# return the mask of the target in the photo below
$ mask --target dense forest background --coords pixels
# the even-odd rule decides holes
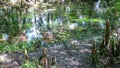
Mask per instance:
[[[119,40],[120,34],[120,10],[119,5],[120,7],[120,1],[118,0],[0,0],[0,68],[105,68],[119,68],[120,66],[120,38]]]

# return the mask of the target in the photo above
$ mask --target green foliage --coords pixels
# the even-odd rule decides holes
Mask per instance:
[[[25,17],[29,19],[30,18],[32,18],[32,14],[28,13],[27,13]]]
[[[15,35],[17,31],[18,34],[19,33],[19,29],[18,24],[17,16],[16,12],[12,13],[4,10],[1,10],[5,13],[2,15],[4,15],[1,20],[0,22],[1,26],[0,24],[2,30],[4,30],[2,31],[11,35]],[[7,14],[7,15],[6,16],[6,14]]]
[[[85,17],[87,18],[77,19],[73,19],[73,20],[81,23],[84,22],[89,22],[89,18]]]
[[[59,40],[67,40],[69,38],[70,34],[69,35],[68,31],[61,31],[63,32],[58,32],[60,33],[56,36],[60,38],[57,40],[61,39]]]
[[[22,27],[23,30],[28,29],[33,25],[30,23],[25,23],[27,24],[23,24]]]
[[[101,44],[97,44],[96,48],[95,46],[93,47],[92,48],[92,55],[91,53],[92,63],[93,65],[98,64],[102,65],[103,67],[107,67],[112,66],[112,67],[117,64],[115,63],[119,61],[115,59],[118,59],[116,58],[120,56],[120,48],[119,44],[120,46],[119,39],[119,38],[111,33],[109,32],[111,32],[110,27],[110,23],[108,19],[106,22],[106,28],[104,34],[105,32],[105,34],[102,40]],[[110,58],[105,60],[107,61],[103,60],[107,57],[108,57]],[[105,62],[108,61],[105,65],[104,62]],[[100,61],[101,59],[102,61],[103,62]]]
[[[37,68],[37,66],[38,62],[36,61],[30,61],[22,65],[22,68]]]
[[[120,4],[120,0],[115,0],[110,3],[111,5],[112,3],[113,8],[120,12],[120,7],[119,9]]]
[[[25,47],[28,51],[34,51],[35,49],[34,48],[36,47],[33,47],[29,46],[27,42],[22,42],[16,45],[12,44],[7,44],[5,45],[1,44],[0,47],[0,53],[5,53],[6,52],[10,53],[18,51],[20,51],[24,52]]]

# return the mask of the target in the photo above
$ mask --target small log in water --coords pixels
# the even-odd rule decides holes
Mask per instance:
[[[60,67],[57,62],[57,60],[55,56],[53,56],[51,62],[51,68],[60,68]]]
[[[24,49],[25,58],[25,62],[28,63],[28,53],[26,49]]]
[[[50,68],[50,67],[47,56],[47,48],[43,48],[42,53],[42,55],[39,59],[39,65],[40,65],[44,68]]]
[[[43,39],[46,43],[50,43],[55,40],[55,35],[53,33],[45,32],[43,35]]]
[[[110,51],[110,44],[109,46],[110,40],[110,23],[108,19],[106,22],[106,23],[105,36],[104,35],[103,40],[100,46],[100,53],[102,56],[108,53],[106,52],[109,51]]]
[[[109,20],[106,21],[106,25],[105,36],[105,45],[107,46],[109,42],[110,34],[110,24]]]
[[[91,63],[93,67],[94,68],[96,68],[99,62],[98,60],[98,56],[96,48],[96,41],[93,42],[93,43],[91,55],[92,59],[92,63]]]

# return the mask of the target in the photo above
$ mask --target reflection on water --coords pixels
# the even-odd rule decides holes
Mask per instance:
[[[97,14],[101,13],[101,9],[100,6],[101,0],[98,0],[95,4],[95,8],[94,9],[97,13]]]
[[[96,9],[93,11],[97,12],[93,14],[96,16],[99,16],[97,17],[98,19],[97,21],[100,27],[104,28],[104,21],[102,21],[100,20],[103,19],[103,20],[105,19],[101,18],[101,14],[100,16],[101,13],[102,15],[104,10],[102,10],[107,8],[103,6],[104,4],[105,3],[100,0],[96,1],[98,2],[95,2],[94,8],[92,7],[88,8],[88,5],[87,7],[84,5],[72,5],[74,4],[66,5],[58,5],[53,7],[55,8],[51,9],[46,9],[44,12],[40,13],[42,12],[38,13],[35,13],[35,10],[31,10],[30,14],[32,15],[31,18],[26,18],[27,23],[28,22],[30,21],[32,24],[31,28],[27,29],[26,32],[27,32],[26,34],[28,37],[28,41],[33,40],[31,39],[42,38],[42,32],[40,31],[47,31],[45,32],[51,31],[55,29],[60,27],[60,28],[65,26],[69,27],[67,29],[73,30],[74,29],[77,27],[82,26],[89,27],[88,24],[89,22],[93,23],[96,21],[92,21],[88,20],[95,17],[89,17],[89,12],[91,12],[91,9]],[[1,11],[0,11],[1,14],[3,12]],[[64,0],[60,0],[63,1],[64,3]],[[87,8],[88,10],[85,9]],[[29,12],[29,9],[28,10]]]
[[[3,40],[8,40],[8,36],[9,38],[8,34],[5,33],[1,35],[3,35],[2,38],[3,36]]]
[[[69,5],[67,5],[66,8],[66,12],[70,12],[71,10]]]
[[[57,27],[62,26],[60,27],[64,26],[68,26],[68,30],[69,29],[71,30],[76,28],[76,26],[77,28],[79,24],[83,24],[80,26],[84,26],[88,27],[87,24],[89,21],[86,21],[87,18],[85,17],[87,17],[89,13],[83,14],[81,11],[80,13],[81,9],[79,6],[71,5],[73,6],[69,5],[64,5],[62,6],[66,8],[60,8],[61,11],[57,10],[49,11],[46,10],[46,12],[42,13],[41,16],[35,15],[33,15],[32,20],[33,26],[29,29],[28,33],[29,37],[29,40],[31,40],[31,38],[38,38],[38,37],[40,34],[42,38],[42,33],[41,35],[40,30],[44,28],[45,30],[50,31]],[[101,13],[102,9],[100,8],[103,8],[99,5],[101,5],[101,0],[99,0],[95,3],[95,7],[94,7],[97,14],[96,15],[99,13]],[[103,18],[101,18],[98,16],[98,20],[99,18],[101,19],[98,21],[100,27],[103,28],[104,28],[104,22],[100,20],[102,19]],[[82,21],[72,21],[72,19],[77,19]],[[57,7],[56,7],[57,9],[59,8]],[[93,8],[88,8],[91,9]],[[84,5],[83,7],[85,7]],[[88,11],[90,11],[89,9]],[[75,8],[77,9],[74,9]],[[83,9],[82,10],[83,12]],[[68,25],[65,25],[66,24]]]
[[[85,21],[82,21],[82,26],[86,26],[86,25]],[[79,18],[82,19],[85,17],[82,15],[80,15]]]
[[[95,10],[98,15],[101,14],[105,13],[107,8],[107,4],[106,1],[97,0],[99,1],[95,2],[94,10]]]
[[[76,28],[77,26],[78,28],[78,24],[76,23],[72,23],[68,25],[70,30],[72,30]]]

